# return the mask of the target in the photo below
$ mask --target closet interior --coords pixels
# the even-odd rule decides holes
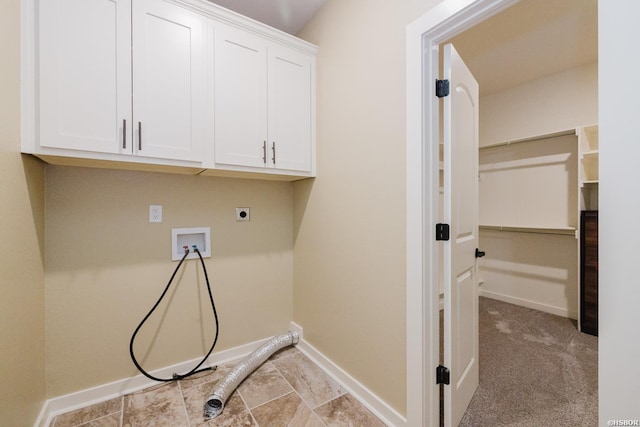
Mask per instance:
[[[547,0],[530,0],[520,3],[447,41],[454,45],[480,85],[479,153],[479,246],[487,255],[478,259],[479,295],[578,320],[577,327],[584,332],[597,335],[597,257],[598,163],[599,143],[598,139],[597,0],[569,1],[561,5]]]
[[[574,319],[580,319],[579,325],[584,332],[597,333],[597,216],[585,225],[585,215],[592,219],[597,211],[598,161],[597,125],[589,125],[517,140],[481,145],[479,158],[480,244],[489,256],[480,261],[480,295]],[[592,236],[595,229],[595,242]]]

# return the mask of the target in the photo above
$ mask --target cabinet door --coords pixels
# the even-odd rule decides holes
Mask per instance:
[[[267,67],[266,44],[264,40],[245,32],[219,24],[215,32],[215,163],[254,167],[264,167],[266,162],[267,142]]]
[[[38,2],[39,36],[39,146],[109,153],[119,153],[123,146],[123,119],[130,124],[131,110],[131,40],[130,36],[131,0],[49,0]]]
[[[207,81],[206,18],[172,4],[159,0],[135,0],[133,5],[133,125],[134,153],[140,156],[178,160],[200,161],[206,132]]]
[[[293,50],[277,45],[271,45],[269,49],[269,145],[271,150],[268,157],[269,165],[275,168],[307,172],[311,171],[312,147],[312,62],[310,57]]]

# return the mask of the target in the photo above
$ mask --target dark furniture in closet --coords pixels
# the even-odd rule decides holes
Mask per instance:
[[[581,221],[580,258],[580,329],[582,332],[598,336],[598,210],[593,211],[582,211],[580,221]]]

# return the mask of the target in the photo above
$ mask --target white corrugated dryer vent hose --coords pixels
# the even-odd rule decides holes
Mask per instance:
[[[217,384],[215,389],[207,399],[204,405],[204,414],[205,418],[215,418],[223,411],[225,403],[231,394],[245,378],[261,365],[272,355],[276,352],[288,346],[294,345],[298,343],[299,337],[296,332],[290,331],[273,338],[254,351],[241,361],[228,373],[226,377]]]

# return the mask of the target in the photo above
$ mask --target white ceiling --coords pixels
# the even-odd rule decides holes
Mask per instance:
[[[211,2],[278,29],[290,34],[296,34],[313,16],[327,0],[209,0]]]
[[[521,0],[519,3],[452,39],[458,51],[479,82],[481,94],[485,95],[571,68],[595,62],[597,58],[597,0]],[[296,34],[313,16],[327,0],[208,0],[217,4],[291,34]]]
[[[597,0],[522,0],[515,5],[461,34],[451,40],[469,68],[479,82],[481,94],[485,95],[565,70],[597,61]]]

